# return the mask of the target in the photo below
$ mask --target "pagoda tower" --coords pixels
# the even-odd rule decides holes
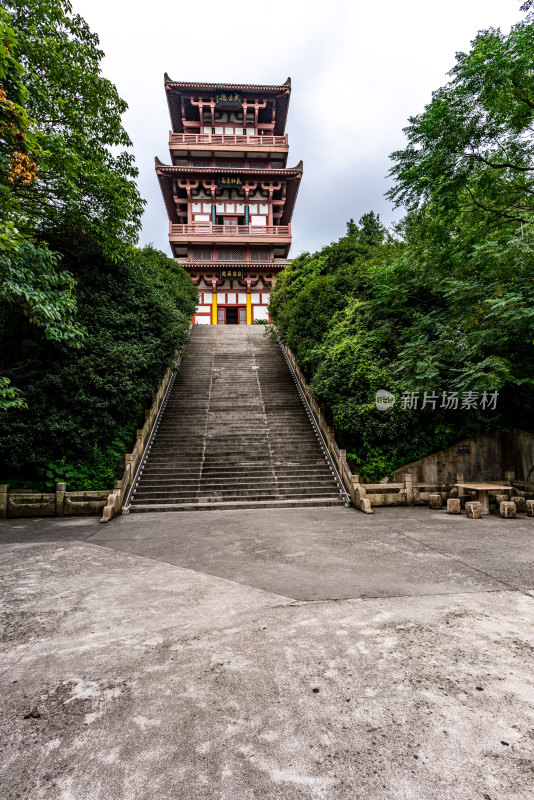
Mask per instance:
[[[192,320],[198,324],[245,324],[268,319],[267,305],[277,274],[287,265],[291,239],[291,220],[302,174],[302,162],[294,168],[287,168],[288,140],[285,130],[291,90],[290,78],[283,85],[273,86],[174,82],[165,74],[164,81],[172,128],[169,138],[170,164],[166,166],[156,158],[156,170],[169,219],[169,240],[174,258],[187,270],[200,293],[200,301]]]

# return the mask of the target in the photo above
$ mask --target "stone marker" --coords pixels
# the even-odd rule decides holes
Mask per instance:
[[[478,501],[472,501],[470,502],[466,502],[465,506],[466,514],[469,519],[478,519],[482,518],[482,504]]]
[[[516,518],[516,504],[513,502],[504,501],[500,503],[500,513],[501,517],[506,518]]]
[[[511,497],[511,502],[516,503],[516,511],[523,514],[526,510],[526,499],[522,496],[516,495]]]
[[[534,500],[528,499],[530,500],[526,500],[526,510],[527,516],[532,517],[534,517]]]
[[[457,498],[449,498],[447,501],[447,513],[452,514],[461,514],[461,508],[460,499],[456,497]]]
[[[429,507],[432,509],[442,509],[442,501],[441,494],[437,493],[430,493],[428,497],[429,497]]]

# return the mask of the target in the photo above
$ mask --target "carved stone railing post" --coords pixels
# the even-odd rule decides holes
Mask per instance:
[[[403,477],[405,496],[406,494],[406,506],[413,506],[414,502],[413,478],[410,473],[405,473]]]
[[[373,512],[369,498],[367,496],[365,488],[359,481],[359,475],[352,475],[351,478],[349,490],[351,501],[354,507],[365,513],[372,514]]]
[[[342,478],[344,475],[348,466],[346,455],[346,449],[339,449],[339,458],[338,469]]]
[[[0,519],[7,519],[7,509],[8,495],[9,485],[0,485]]]
[[[126,454],[125,457],[125,462],[126,468],[127,470],[129,466],[129,473],[131,476],[132,472],[132,468],[133,456],[132,454]]]
[[[66,483],[62,482],[58,482],[56,485],[55,512],[57,517],[64,517],[64,507],[66,488]]]
[[[137,444],[139,455],[142,456],[144,447],[143,436],[143,429],[137,429]]]

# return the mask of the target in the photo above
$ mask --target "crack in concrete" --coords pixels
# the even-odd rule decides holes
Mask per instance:
[[[459,557],[451,555],[422,541],[416,537],[401,531],[399,535],[411,541],[416,542],[421,546],[450,560],[455,561],[489,579],[499,582],[509,590],[520,593],[531,598],[533,596],[529,594],[530,589],[525,589],[515,586],[492,574],[473,565]]]

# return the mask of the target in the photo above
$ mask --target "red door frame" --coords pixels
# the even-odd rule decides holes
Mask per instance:
[[[238,324],[246,324],[246,307],[238,304],[227,304],[223,305],[217,305],[217,324],[226,324],[226,308],[237,308],[238,312]],[[221,315],[224,321],[220,322]]]

